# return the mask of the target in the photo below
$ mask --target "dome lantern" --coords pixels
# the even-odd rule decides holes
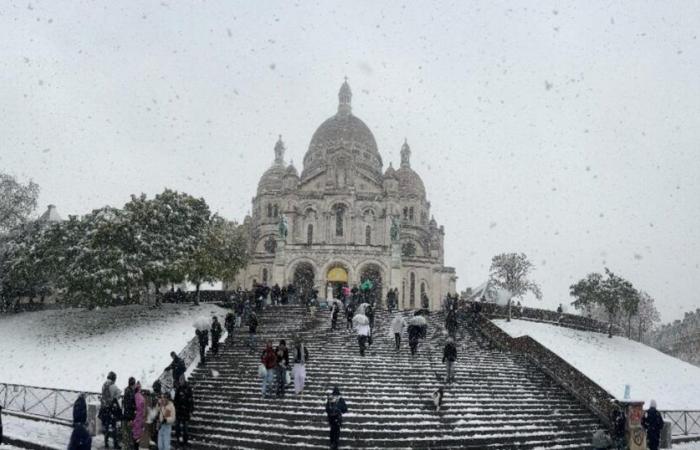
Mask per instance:
[[[411,168],[410,167],[410,158],[411,152],[410,147],[407,143],[407,139],[405,137],[405,141],[401,148],[401,167]]]
[[[275,145],[274,149],[275,157],[275,161],[274,159],[275,164],[283,164],[284,162],[285,145],[283,143],[281,134],[280,134],[277,142]]]
[[[338,96],[339,99],[338,114],[343,115],[347,115],[351,114],[351,103],[352,93],[349,85],[347,81],[347,77],[345,77],[345,81],[341,86]]]

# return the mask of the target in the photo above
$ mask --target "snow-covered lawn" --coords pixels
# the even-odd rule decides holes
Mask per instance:
[[[568,362],[618,399],[624,399],[625,384],[631,385],[631,399],[647,401],[655,399],[660,410],[700,410],[700,368],[694,366],[643,344],[621,337],[608,338],[606,334],[582,331],[541,323],[519,320],[494,320],[493,322],[511,336],[518,337],[528,335]]]
[[[72,429],[68,427],[51,423],[36,421],[3,414],[2,418],[4,427],[4,435],[10,438],[41,445],[49,448],[58,449],[65,449],[70,440]],[[14,447],[0,446],[1,450],[9,449]]]
[[[226,311],[214,305],[184,305],[166,304],[156,310],[136,305],[90,311],[74,309],[43,311],[0,316],[0,382],[75,390],[99,392],[108,372],[113,371],[118,375],[117,384],[123,389],[129,376],[133,376],[148,386],[159,376],[170,361],[169,352],[174,351],[179,352],[194,336],[193,322],[200,315],[208,317],[218,315],[221,321]]]

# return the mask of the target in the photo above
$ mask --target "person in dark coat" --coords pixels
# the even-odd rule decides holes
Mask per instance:
[[[419,341],[421,333],[421,327],[418,325],[410,324],[407,331],[408,333],[408,337],[410,350],[412,355],[416,354]]]
[[[374,330],[375,313],[373,304],[371,302],[365,309],[365,314],[369,321],[370,330]],[[369,342],[371,345],[372,341],[371,338],[370,336]]]
[[[663,418],[657,410],[656,400],[651,400],[649,409],[646,411],[642,420],[642,427],[646,430],[647,438],[647,444],[650,450],[658,450],[659,446],[661,431],[664,425]]]
[[[92,446],[92,438],[89,432],[86,427],[82,422],[74,424],[67,450],[91,450]],[[1,432],[0,435],[0,443],[2,443],[1,438]]]
[[[217,316],[213,316],[211,327],[212,347],[212,351],[215,357],[219,356],[218,355],[219,347],[219,343],[222,333],[222,327],[219,321]]]
[[[625,444],[626,422],[625,414],[621,408],[615,408],[613,411],[611,421],[612,428],[611,432],[611,436],[613,441],[614,448],[624,448]]]
[[[119,436],[117,428],[117,424],[122,415],[118,400],[121,395],[121,391],[116,385],[117,375],[113,372],[109,372],[107,379],[103,385],[100,398],[101,402],[99,416],[102,423],[104,438],[105,436],[105,448],[109,448],[108,439],[112,436],[114,448],[116,449],[120,448],[119,443]]]
[[[331,311],[331,330],[335,330],[337,323],[338,316],[339,312],[339,308],[338,303],[334,302]]]
[[[74,403],[73,408],[73,424],[87,424],[87,411],[86,398],[84,393],[81,393],[78,397]]]
[[[279,285],[275,284],[271,289],[271,302],[274,306],[281,303],[281,289]]]
[[[356,306],[354,301],[350,300],[347,304],[345,310],[346,319],[347,321],[346,330],[352,330],[353,326],[353,319],[355,312],[355,310]]]
[[[179,443],[182,435],[182,441],[184,445],[188,445],[189,436],[188,431],[188,423],[193,413],[194,409],[193,391],[183,374],[175,393],[174,402],[176,414],[175,415],[175,427],[176,443]]]
[[[127,450],[133,450],[132,428],[135,417],[136,410],[135,397],[135,387],[136,381],[134,377],[130,377],[128,380],[128,386],[124,389],[123,404],[122,431],[122,442]]]
[[[339,445],[340,431],[342,424],[342,415],[347,413],[348,409],[345,401],[341,395],[338,387],[336,386],[333,390],[331,395],[327,399],[325,407],[330,427],[330,446],[331,450],[337,450]]]
[[[229,312],[225,317],[224,328],[226,329],[227,333],[227,341],[231,340],[235,331],[235,315],[231,312]]]
[[[183,359],[178,356],[173,350],[170,354],[172,361],[170,365],[165,368],[165,371],[172,371],[172,376],[175,389],[180,378],[186,371],[186,364]]]
[[[0,404],[0,444],[3,444],[3,434],[2,417],[2,407]]]
[[[457,329],[458,324],[457,320],[456,311],[453,309],[449,309],[446,316],[445,325],[449,335],[451,336],[455,336]]]
[[[448,383],[454,382],[454,364],[456,360],[457,356],[457,349],[453,338],[449,337],[444,347],[443,354],[442,362],[446,364],[446,377],[445,381]]]
[[[275,348],[275,352],[277,359],[277,368],[276,366],[277,381],[278,385],[276,395],[279,397],[284,397],[286,384],[286,373],[289,366],[289,352],[285,340],[280,340],[279,345]]]
[[[255,351],[256,343],[256,333],[259,322],[258,321],[257,314],[253,311],[251,311],[248,320],[249,333],[248,340],[248,346],[252,355]]]
[[[209,342],[209,335],[208,330],[202,330],[196,329],[196,335],[198,339],[199,346],[200,360],[200,365],[203,366],[206,364],[206,348]]]

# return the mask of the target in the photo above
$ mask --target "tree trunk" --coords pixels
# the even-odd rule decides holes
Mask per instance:
[[[201,283],[197,281],[196,286],[195,305],[199,305],[200,301],[200,287]]]
[[[507,305],[507,322],[510,322],[511,320],[511,299],[509,299]]]
[[[631,327],[632,315],[628,316],[628,331],[627,336],[630,340],[631,338]]]

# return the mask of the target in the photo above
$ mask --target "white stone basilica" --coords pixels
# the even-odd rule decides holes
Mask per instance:
[[[293,283],[301,295],[306,295],[311,287],[318,289],[320,297],[326,297],[328,286],[359,285],[368,278],[374,282],[373,294],[385,301],[388,288],[398,288],[399,308],[421,307],[422,293],[426,294],[432,309],[438,308],[446,294],[455,292],[456,277],[454,268],[444,266],[444,230],[431,216],[423,181],[410,165],[411,150],[406,141],[401,147],[401,166],[395,170],[391,165],[383,172],[383,162],[372,132],[351,110],[351,90],[346,80],[340,87],[338,113],[323,122],[313,135],[303,161],[301,177],[293,165],[286,165],[284,159],[285,146],[280,137],[274,148],[275,157],[273,165],[262,175],[252,205],[252,215],[245,220],[251,231],[251,261],[239,275],[237,283],[248,289],[255,282],[283,286]]]

